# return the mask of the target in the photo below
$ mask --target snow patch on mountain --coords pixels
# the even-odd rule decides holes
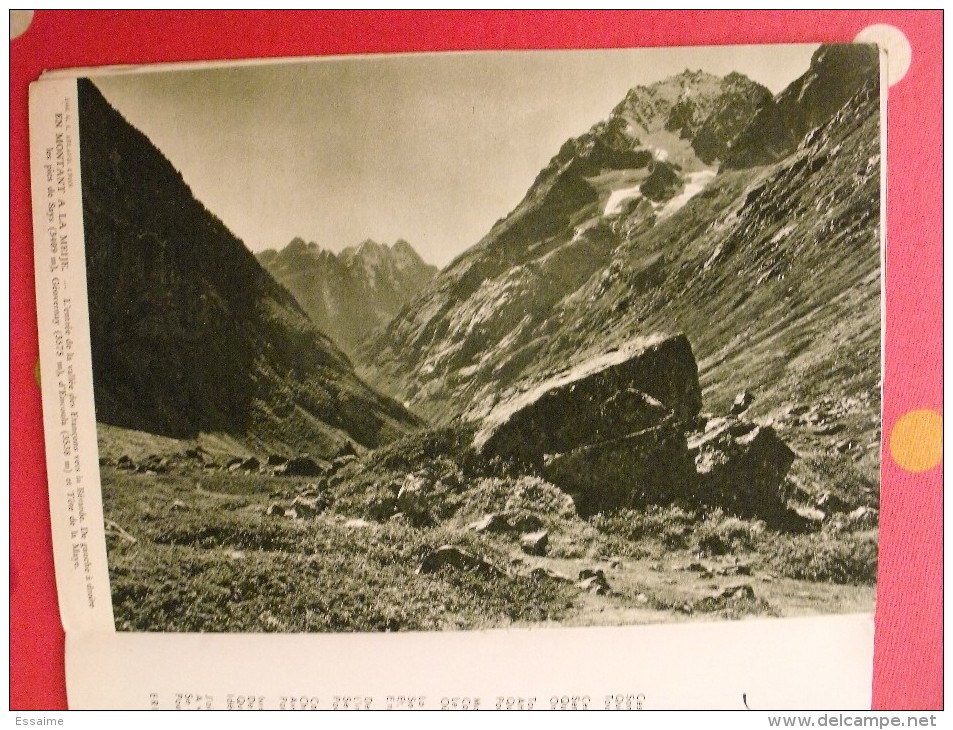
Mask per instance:
[[[701,192],[715,176],[717,172],[716,170],[703,170],[698,172],[690,173],[686,176],[686,182],[683,190],[677,195],[667,202],[659,214],[660,219],[667,218],[680,209],[692,198]]]
[[[606,203],[604,211],[605,216],[617,215],[622,211],[623,203],[629,200],[641,198],[640,185],[635,186],[612,191]]]

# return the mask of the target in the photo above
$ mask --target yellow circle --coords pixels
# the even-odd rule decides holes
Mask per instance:
[[[938,465],[942,459],[942,415],[932,410],[915,410],[907,413],[897,420],[891,433],[890,442],[890,449],[893,459],[902,469],[912,472],[921,472],[929,470]]]

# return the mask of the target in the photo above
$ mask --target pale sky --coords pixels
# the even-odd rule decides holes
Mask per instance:
[[[538,173],[565,142],[605,118],[633,86],[649,84],[690,67],[721,75],[738,70],[776,93],[806,70],[816,45],[796,45],[602,51],[530,51],[347,57],[315,61],[98,76],[92,77],[111,104],[152,141],[180,171],[195,195],[254,251],[283,247],[296,235],[335,252],[369,238],[384,243],[406,238],[428,262],[442,266],[475,243],[519,202]]]

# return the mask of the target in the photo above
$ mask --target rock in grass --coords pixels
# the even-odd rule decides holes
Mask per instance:
[[[544,522],[540,516],[524,509],[517,509],[513,510],[509,510],[505,516],[505,518],[514,529],[522,533],[536,532],[542,530],[544,526]]]
[[[753,588],[748,583],[736,586],[728,587],[721,592],[718,597],[726,601],[749,600],[754,600],[755,596]]]
[[[609,585],[604,573],[601,569],[583,569],[579,574],[579,578],[577,585],[581,590],[599,595],[607,594],[610,590]]]
[[[429,553],[424,557],[416,572],[420,575],[435,573],[442,569],[447,567],[457,570],[489,576],[497,576],[502,575],[502,571],[481,558],[454,546],[444,545]]]
[[[818,523],[822,522],[827,518],[827,514],[822,510],[806,506],[798,506],[794,508],[794,513],[804,520],[809,523]]]
[[[829,492],[823,492],[817,499],[814,505],[817,509],[828,513],[835,512],[847,512],[851,511],[852,507],[849,503],[837,495]]]
[[[877,510],[866,506],[861,506],[849,513],[847,517],[852,524],[864,526],[872,526],[877,524],[879,514]]]
[[[344,456],[336,457],[331,463],[331,470],[336,471],[358,460],[357,455],[346,455]]]
[[[539,581],[544,580],[550,580],[565,583],[573,583],[572,578],[564,574],[558,572],[546,567],[537,567],[530,571],[529,576],[531,579]]]
[[[305,498],[299,496],[294,499],[291,504],[291,509],[294,513],[295,517],[305,519],[317,516],[321,510],[317,501]]]
[[[697,494],[703,503],[720,507],[739,516],[774,520],[788,517],[784,485],[784,479],[796,455],[776,434],[772,428],[737,419],[729,419],[722,426],[692,438],[688,443],[689,452],[694,459],[696,472]]]
[[[738,394],[734,400],[730,412],[733,415],[739,415],[748,410],[755,400],[755,396],[746,390]]]
[[[277,503],[273,503],[269,505],[266,511],[266,515],[274,517],[285,517],[285,508]]]
[[[595,577],[605,580],[605,576],[604,571],[600,569],[593,569],[588,568],[582,569],[579,573],[579,581],[584,580]]]
[[[135,544],[139,541],[114,521],[107,519],[104,520],[105,535],[108,537],[117,537],[131,544]]]
[[[357,457],[358,453],[353,444],[349,439],[340,447],[334,455],[335,460],[345,457]]]
[[[420,518],[428,516],[429,512],[429,506],[427,496],[428,486],[425,480],[417,475],[407,475],[397,495],[397,509],[411,517]]]
[[[528,554],[539,556],[545,555],[548,544],[548,532],[544,530],[523,534],[520,539],[520,544],[522,551]]]
[[[709,568],[703,564],[696,561],[677,569],[682,570],[689,572],[694,572],[703,574],[707,573],[710,574],[711,572]]]
[[[737,564],[729,565],[719,569],[715,573],[721,576],[752,576],[752,569],[750,565],[737,563]]]
[[[291,458],[282,466],[275,468],[275,475],[292,476],[321,476],[325,470],[318,462],[307,455],[303,455]]]
[[[187,504],[180,500],[174,500],[170,508],[171,511],[188,511],[191,509]]]
[[[239,466],[239,469],[243,471],[257,471],[260,467],[260,463],[258,459],[254,456],[250,456],[242,461]]]
[[[756,599],[755,592],[749,584],[742,584],[725,588],[719,592],[696,601],[693,609],[703,612],[710,612],[725,609],[740,603],[753,603]]]
[[[497,513],[492,513],[485,516],[481,519],[469,525],[469,528],[479,533],[501,533],[510,531],[512,527],[505,517]]]

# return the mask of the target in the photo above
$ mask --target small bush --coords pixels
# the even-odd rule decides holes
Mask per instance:
[[[720,556],[754,550],[763,542],[765,531],[765,524],[759,521],[745,520],[727,515],[718,508],[711,513],[695,528],[693,538],[693,552],[703,556]]]
[[[674,506],[667,507],[651,506],[644,509],[623,509],[608,513],[597,514],[590,518],[590,524],[594,527],[606,538],[610,538],[613,543],[617,542],[635,544],[649,541],[658,543],[668,549],[681,549],[687,547],[691,529],[697,518],[695,514]]]
[[[878,554],[876,532],[832,534],[826,530],[817,533],[798,535],[777,535],[773,541],[767,562],[769,566],[783,576],[796,579],[843,584],[856,584],[871,585],[876,583],[877,576]]]
[[[212,515],[198,512],[179,514],[162,520],[154,529],[152,539],[156,544],[186,546],[205,549],[228,548],[240,550],[291,551],[300,550],[302,532],[293,522],[277,519],[260,514],[222,512]]]

